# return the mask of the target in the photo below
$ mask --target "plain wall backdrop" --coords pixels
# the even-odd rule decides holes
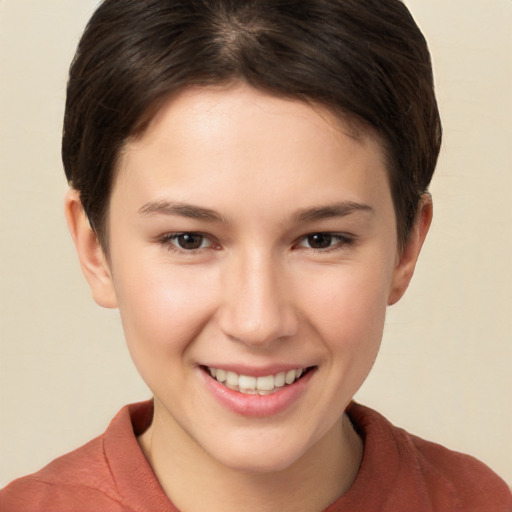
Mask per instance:
[[[406,1],[430,43],[445,137],[441,158],[431,189],[434,199],[435,219],[409,292],[403,301],[389,310],[382,350],[372,373],[356,399],[379,410],[395,423],[420,436],[477,456],[512,484],[512,210],[510,206],[512,185],[512,0],[411,0]],[[99,309],[92,301],[67,232],[63,214],[63,196],[66,186],[60,158],[60,140],[67,70],[80,35],[97,0],[0,0],[0,461],[0,488],[13,478],[32,471],[101,433],[121,406],[151,396],[129,360],[117,312]]]

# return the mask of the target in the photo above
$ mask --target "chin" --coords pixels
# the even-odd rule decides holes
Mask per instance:
[[[263,438],[244,443],[232,443],[220,453],[209,453],[219,463],[235,471],[256,474],[266,474],[279,472],[289,468],[302,458],[307,449],[304,445],[283,443],[281,435],[277,440],[273,442]]]
[[[219,461],[234,471],[243,473],[260,474],[260,475],[271,474],[286,470],[292,466],[301,457],[283,456],[263,457],[261,453],[256,455],[243,457],[233,457],[224,461]]]

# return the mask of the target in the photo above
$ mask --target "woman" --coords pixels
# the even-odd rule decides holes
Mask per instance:
[[[510,510],[512,499],[504,483],[480,462],[404,433],[375,412],[351,401],[366,378],[378,352],[387,306],[396,303],[406,290],[431,221],[432,205],[428,187],[437,159],[442,135],[426,42],[404,5],[397,1],[216,1],[106,0],[93,16],[81,41],[70,72],[63,141],[63,160],[71,188],[66,199],[67,219],[85,275],[98,305],[120,309],[127,344],[136,366],[153,393],[153,401],[123,408],[104,435],[31,476],[16,481],[0,493],[1,510],[358,510]]]

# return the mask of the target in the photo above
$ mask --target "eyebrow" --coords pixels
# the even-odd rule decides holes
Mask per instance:
[[[148,202],[139,209],[139,214],[150,216],[155,215],[178,216],[210,222],[228,223],[222,215],[213,210],[185,203],[173,202],[164,200]],[[344,217],[357,212],[367,212],[373,215],[374,209],[370,206],[363,203],[358,203],[350,201],[345,201],[323,206],[319,206],[302,209],[293,215],[293,220],[298,223],[306,223],[329,219],[329,218]]]
[[[350,201],[344,201],[328,205],[308,208],[300,210],[294,215],[294,219],[296,222],[303,223],[313,222],[338,217],[344,217],[357,212],[366,212],[374,215],[374,209],[366,203],[358,203]]]
[[[213,210],[189,204],[177,202],[171,202],[163,200],[162,201],[148,202],[139,209],[140,214],[149,216],[154,215],[178,216],[210,222],[214,222],[227,223],[226,219]]]

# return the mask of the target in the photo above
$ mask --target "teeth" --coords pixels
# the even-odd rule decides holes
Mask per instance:
[[[239,375],[234,372],[229,371],[227,372],[226,373],[226,381],[227,385],[232,386],[238,386],[239,384]]]
[[[286,375],[285,380],[286,384],[292,384],[296,378],[296,370],[291,370],[286,373]]]
[[[275,387],[283,387],[285,384],[286,380],[286,372],[281,372],[276,375],[275,374],[274,381]],[[301,370],[300,370],[301,372],[303,371]]]
[[[267,376],[262,376],[257,378],[257,389],[260,391],[270,391],[274,389],[274,377],[273,375],[269,375]]]
[[[257,386],[257,379],[254,377],[250,376],[240,375],[238,380],[238,384],[239,388],[244,390],[245,391],[255,391]],[[259,387],[258,385],[258,389],[262,389]]]
[[[304,369],[300,368],[278,373],[274,375],[269,375],[257,377],[244,375],[240,375],[232,371],[227,371],[215,368],[208,368],[210,375],[218,381],[230,389],[246,394],[252,394],[267,395],[276,391],[286,385],[290,385],[294,382],[304,373]]]

